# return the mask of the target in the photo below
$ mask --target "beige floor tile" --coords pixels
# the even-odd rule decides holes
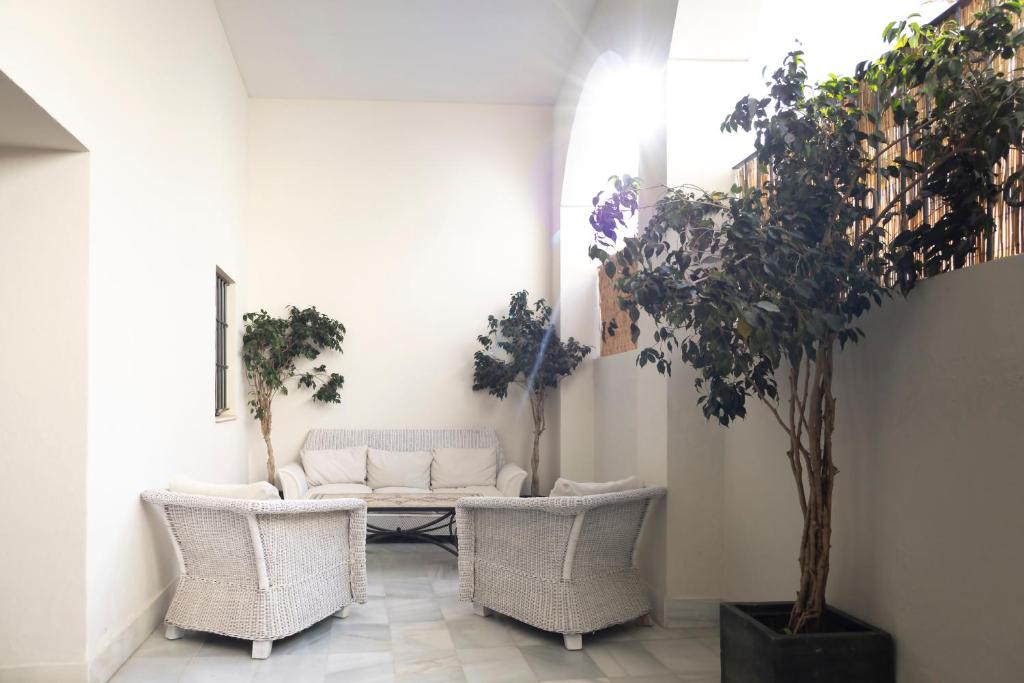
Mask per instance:
[[[531,683],[537,680],[519,649],[513,645],[504,647],[470,648],[457,650],[468,683]]]

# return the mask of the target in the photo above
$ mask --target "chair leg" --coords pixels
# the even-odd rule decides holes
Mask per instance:
[[[648,627],[654,627],[654,621],[650,614],[644,614],[637,618],[635,623],[639,626]]]
[[[271,653],[273,640],[254,640],[252,643],[252,659],[267,659]]]
[[[476,602],[473,602],[473,612],[477,615],[483,617],[487,617],[493,615],[493,610],[482,605]]]
[[[167,623],[169,624],[165,624],[165,638],[168,640],[175,640],[179,639],[183,637],[184,633],[182,629],[174,625]]]
[[[337,611],[333,614],[334,618],[343,619],[347,618],[350,614],[350,605],[346,605],[341,609]]]
[[[582,634],[563,634],[565,648],[568,650],[582,650]]]

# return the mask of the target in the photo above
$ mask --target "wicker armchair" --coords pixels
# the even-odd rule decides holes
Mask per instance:
[[[353,500],[305,501],[256,501],[189,495],[149,489],[141,497],[158,508],[166,523],[179,560],[181,575],[165,619],[167,639],[181,638],[181,629],[198,630],[253,641],[252,658],[261,659],[269,657],[273,641],[294,634],[331,615],[345,617],[350,603],[366,601],[366,502]]]
[[[624,492],[589,496],[537,498],[461,498],[456,507],[459,542],[459,598],[473,601],[475,613],[487,617],[492,610],[544,630],[563,634],[566,648],[574,651],[582,648],[582,634],[642,617],[649,620],[650,605],[636,565],[637,542],[652,501],[665,495],[665,488],[647,488]]]

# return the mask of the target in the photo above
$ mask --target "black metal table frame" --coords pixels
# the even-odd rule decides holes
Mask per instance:
[[[380,542],[391,539],[400,540],[405,539],[431,543],[454,555],[458,556],[458,540],[454,532],[455,516],[455,507],[373,507],[368,509],[367,542]],[[383,528],[370,523],[368,519],[377,514],[399,516],[424,513],[437,515],[425,523],[406,529],[399,526],[394,529]],[[431,534],[432,531],[440,531],[447,528],[448,532],[447,541],[440,537]]]

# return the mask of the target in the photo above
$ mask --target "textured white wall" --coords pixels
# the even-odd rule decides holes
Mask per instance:
[[[137,498],[145,487],[164,486],[175,472],[220,482],[245,479],[244,422],[213,423],[214,268],[218,264],[245,286],[241,255],[242,184],[244,180],[246,96],[212,1],[142,2],[56,0],[44,3],[0,2],[0,68],[90,149],[88,318],[88,461],[86,658],[100,658],[96,674],[110,670],[161,616],[159,598],[177,574],[163,530]]]
[[[1018,637],[1024,630],[1024,594],[1019,571],[1024,562],[1024,501],[1019,492],[1024,473],[1024,434],[1020,427],[1024,387],[1024,366],[1020,341],[1024,336],[1024,258],[1020,256],[937,277],[922,284],[907,300],[892,301],[863,319],[867,339],[839,354],[835,384],[838,407],[835,450],[839,474],[836,480],[832,578],[829,597],[831,603],[894,633],[900,682],[905,683],[953,683],[970,680],[1003,683],[1019,682],[1024,660]],[[725,568],[727,599],[792,599],[797,578],[799,512],[778,426],[761,408],[727,433]]]
[[[88,157],[83,154],[0,148],[0,243],[5,256],[0,275],[0,368],[4,389],[0,396],[0,457],[6,482],[0,518],[0,539],[5,556],[0,575],[0,680],[14,680],[26,670],[17,668],[44,662],[55,666],[47,672],[56,678],[80,676],[83,670],[85,620],[86,412],[86,311],[88,208]]]
[[[489,314],[502,314],[513,291],[527,288],[532,298],[549,297],[550,107],[285,100],[255,100],[251,100],[247,268],[251,282],[245,310],[263,309],[283,315],[285,305],[313,306],[347,325],[344,354],[324,359],[347,378],[340,405],[316,406],[302,390],[278,399],[274,407],[274,444],[280,463],[296,460],[305,432],[314,427],[374,426],[389,427],[494,426],[512,462],[527,464],[533,420],[517,386],[504,402],[472,389],[472,357]],[[550,486],[558,465],[550,431],[542,443],[542,488]],[[250,450],[253,477],[264,473],[263,442],[254,436]]]

